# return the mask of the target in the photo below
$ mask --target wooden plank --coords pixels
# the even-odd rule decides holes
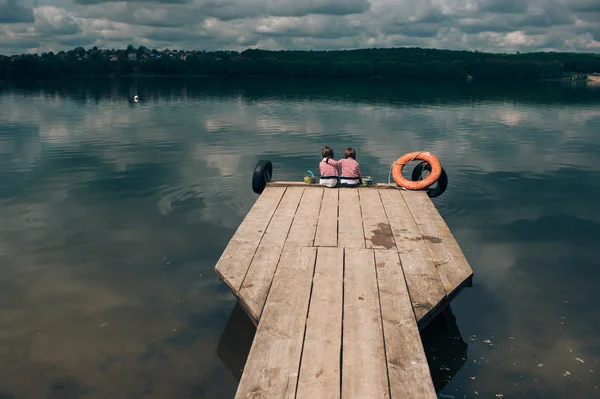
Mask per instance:
[[[324,191],[324,193],[320,210],[315,239],[314,246],[321,247],[333,247],[337,246],[338,225],[338,201],[339,189],[329,189]]]
[[[323,194],[323,188],[312,190],[304,190],[302,197],[286,241],[285,245],[290,246],[309,247],[313,246],[318,218]]]
[[[418,321],[422,320],[428,313],[433,311],[445,298],[446,293],[442,284],[436,268],[431,258],[419,229],[412,216],[400,191],[383,190],[379,192],[394,235],[396,244],[415,313]]]
[[[355,248],[364,248],[365,246],[363,230],[362,217],[359,199],[358,192],[355,188],[354,190],[339,190],[338,242],[338,247]]]
[[[364,230],[365,243],[367,248],[388,249],[394,249],[396,248],[390,225],[383,206],[378,190],[370,190],[360,188],[359,193],[360,203],[362,215],[362,219]]]
[[[255,203],[234,234],[230,242],[224,251],[215,267],[216,271],[224,282],[237,294],[258,246],[269,223],[286,189],[282,187],[269,187],[263,191]]]
[[[295,187],[318,188],[323,188],[323,186],[317,183],[311,184],[307,184],[303,182],[295,181],[273,181],[267,183],[267,187]],[[362,186],[359,188],[376,189],[392,189],[397,190],[398,186],[394,184],[379,183],[375,183],[369,186]],[[356,187],[339,186],[335,189],[350,190],[356,190]]]
[[[428,364],[415,318],[411,302],[397,251],[376,250],[375,254],[378,285],[386,353],[387,369],[389,376],[390,390],[392,398],[418,399],[437,398],[431,377]]]
[[[308,309],[317,248],[289,247],[285,245],[265,306],[238,388],[235,398],[241,399],[254,398],[295,398],[305,326]]]
[[[346,248],[345,254],[344,302],[343,325],[342,397],[346,399],[381,398],[389,397],[389,389],[379,300],[373,250],[369,249]]]
[[[304,189],[297,187],[292,187],[287,189],[267,229],[252,261],[241,287],[239,295],[242,305],[255,321],[259,320],[265,303],[268,291],[272,281],[288,233]]]
[[[313,286],[308,317],[296,399],[328,398],[335,399],[340,398],[340,371],[341,349],[342,319],[342,308],[344,263],[343,248],[333,248],[323,247],[318,249],[315,273],[313,279]]]
[[[403,191],[402,194],[425,242],[439,275],[448,296],[472,276],[473,272],[468,262],[445,222],[425,192],[411,192]]]

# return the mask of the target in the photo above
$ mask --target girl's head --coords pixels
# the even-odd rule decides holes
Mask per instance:
[[[326,146],[322,148],[322,150],[321,155],[322,153],[322,158],[328,158],[332,159],[334,156],[334,152],[332,148],[328,146]]]
[[[349,147],[351,148],[346,148],[344,155],[344,159],[351,158],[355,160],[356,158],[356,152],[353,148]]]

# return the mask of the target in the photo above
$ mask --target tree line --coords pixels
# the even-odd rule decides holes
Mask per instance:
[[[151,50],[146,48],[130,46],[126,49],[112,50],[94,48],[86,50],[82,46],[66,52],[10,56],[0,56],[0,77],[33,77],[41,79],[61,76],[152,75],[186,75],[255,77],[323,77],[441,79],[464,79],[468,77],[486,80],[527,80],[563,78],[566,74],[583,77],[586,73],[600,72],[600,54],[543,52],[519,54],[506,54],[413,48],[368,49],[321,51],[274,51],[250,49],[241,52],[231,51],[215,51]]]

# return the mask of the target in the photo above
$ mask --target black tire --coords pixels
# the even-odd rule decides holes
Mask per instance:
[[[448,178],[446,172],[442,166],[441,174],[437,181],[437,185],[432,189],[428,189],[428,197],[433,198],[438,197],[446,191],[448,184]],[[412,172],[411,179],[413,181],[417,181],[422,179],[422,174],[424,170],[430,172],[431,172],[431,166],[425,162],[421,162],[415,166]]]
[[[260,160],[255,167],[252,179],[252,188],[255,193],[260,194],[263,192],[268,182],[272,181],[271,180],[273,168],[271,162],[267,160]]]

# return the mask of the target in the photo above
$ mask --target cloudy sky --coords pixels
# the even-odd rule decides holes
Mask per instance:
[[[503,52],[549,50],[600,52],[600,0],[300,0],[155,0],[149,1],[75,0],[0,0],[0,53],[7,54],[70,49],[76,46],[110,48],[124,48],[129,44],[158,48],[197,49],[224,49],[239,50],[249,48],[278,49],[324,49],[413,46]]]

